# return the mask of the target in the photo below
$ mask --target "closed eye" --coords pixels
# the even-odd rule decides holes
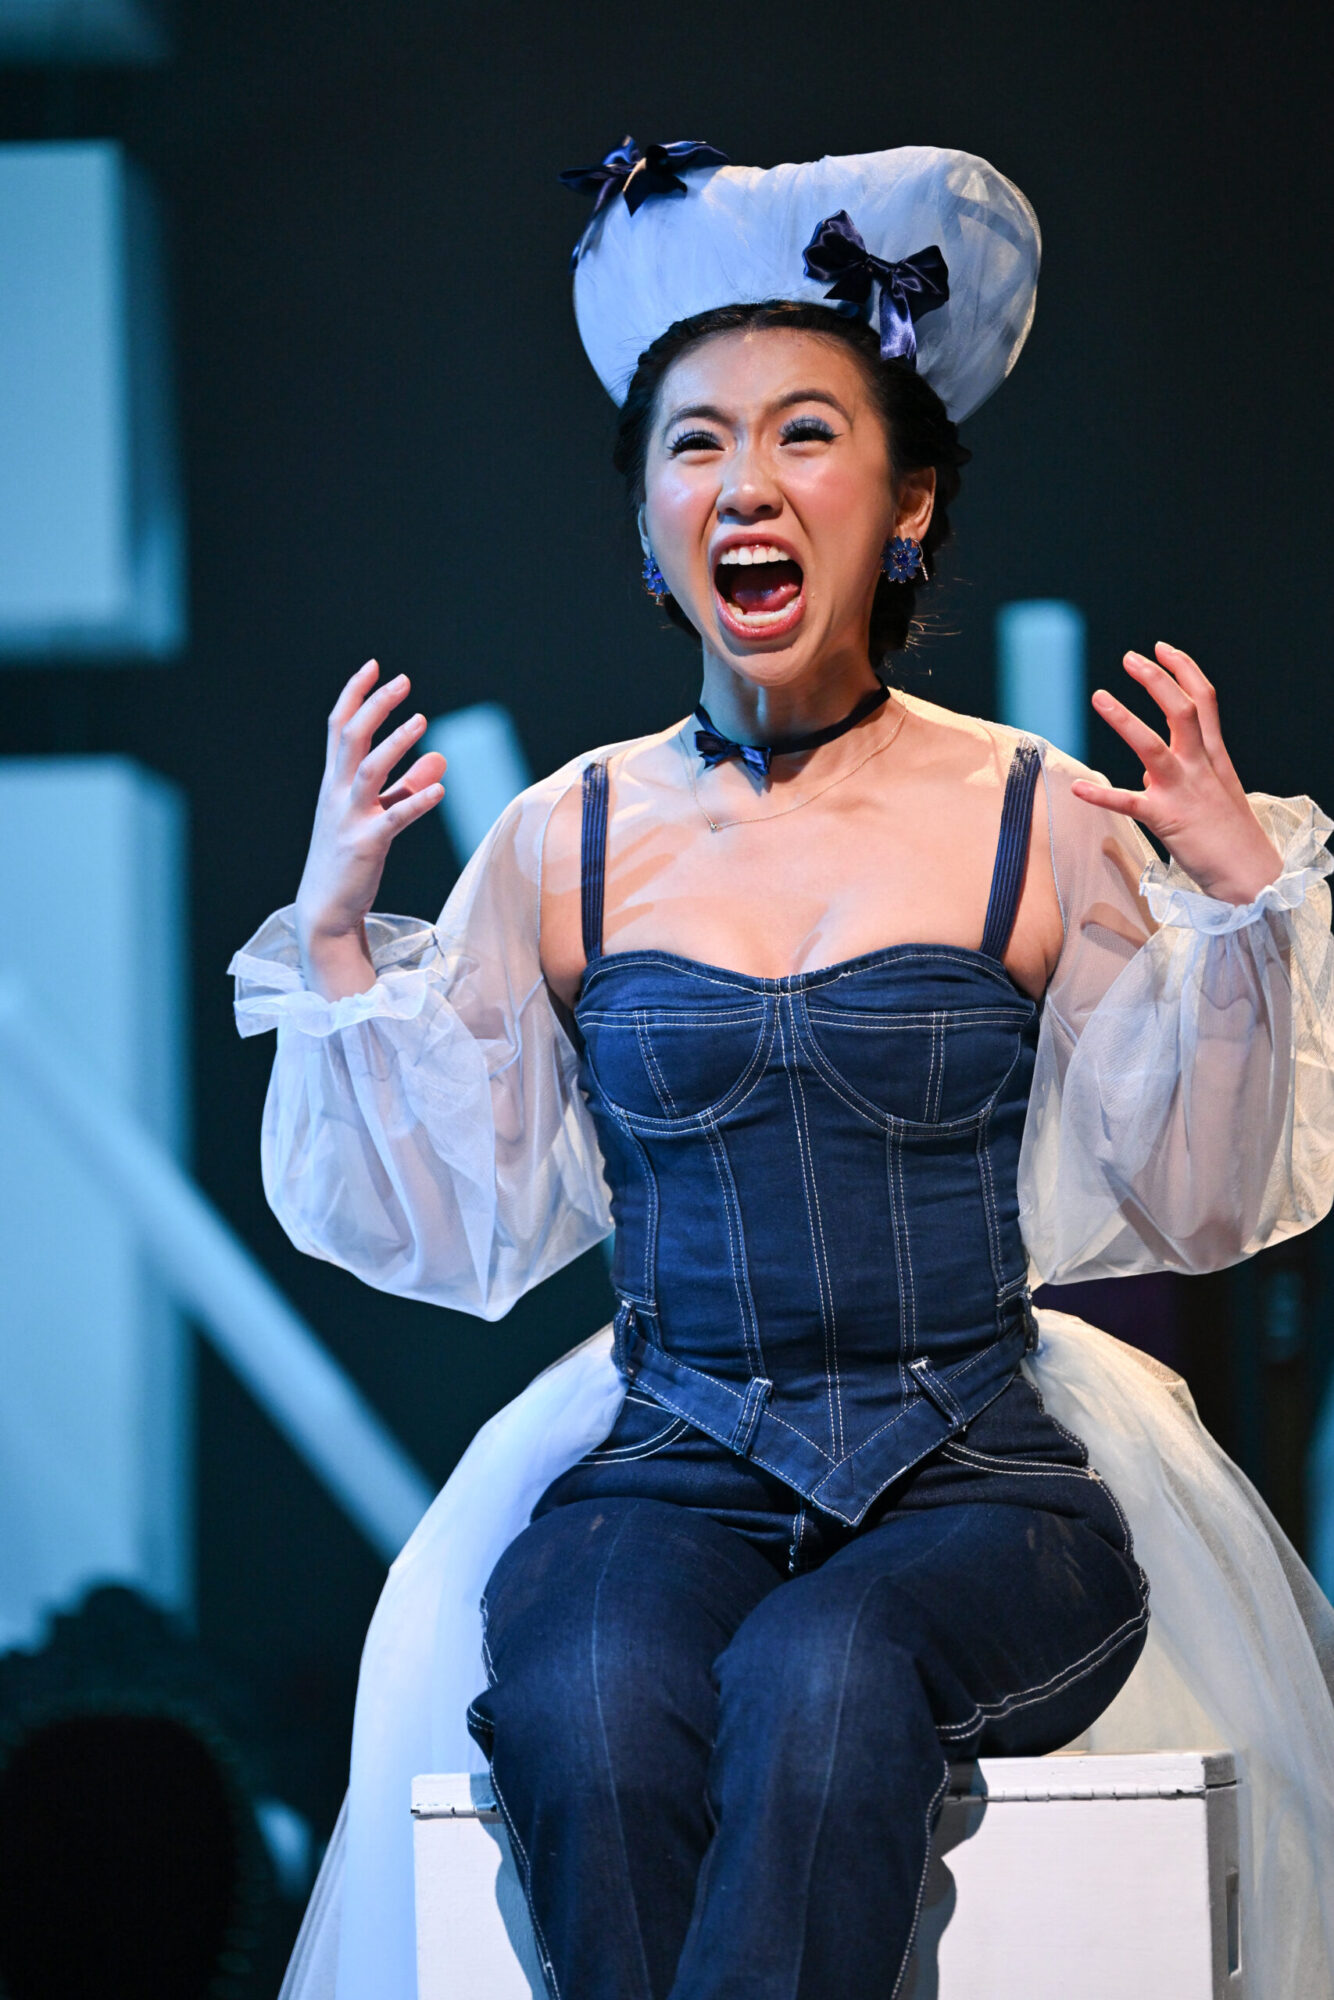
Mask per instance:
[[[801,416],[790,420],[784,424],[780,436],[783,443],[795,443],[811,441],[832,441],[835,435],[833,428],[823,419],[812,416]]]
[[[692,430],[680,434],[669,441],[667,448],[669,455],[673,457],[683,452],[691,450],[721,449],[721,442],[716,435],[702,430]]]

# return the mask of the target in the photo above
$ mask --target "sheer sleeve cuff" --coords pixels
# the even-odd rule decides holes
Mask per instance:
[[[307,1035],[320,1039],[372,1018],[414,1019],[421,1012],[441,953],[435,928],[417,918],[372,913],[366,920],[367,938],[377,978],[371,989],[328,1001],[303,984],[293,904],[272,914],[233,956],[226,971],[235,979],[234,1014],[242,1038],[262,1033],[285,1021]]]
[[[1159,926],[1178,927],[1213,936],[1237,932],[1266,916],[1298,910],[1334,867],[1334,858],[1325,845],[1334,823],[1309,797],[1281,798],[1259,793],[1249,795],[1250,803],[1282,857],[1280,873],[1250,902],[1238,905],[1206,895],[1175,863],[1152,860],[1140,876],[1140,891]]]

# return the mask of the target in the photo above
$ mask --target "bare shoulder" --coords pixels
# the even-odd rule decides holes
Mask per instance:
[[[547,897],[559,898],[579,889],[582,839],[583,795],[582,773],[593,761],[605,761],[614,803],[621,804],[623,796],[667,785],[680,774],[679,753],[673,745],[681,724],[675,724],[662,731],[591,750],[574,759],[558,775],[566,781],[548,817],[544,833],[542,865],[544,915]]]
[[[613,800],[669,782],[676,752],[671,741],[681,726],[676,723],[666,730],[593,749],[564,768],[569,777],[546,820],[541,867],[540,959],[547,982],[567,1006],[573,1006],[585,964],[582,935],[581,884],[582,875],[583,769],[598,758],[606,762]]]
[[[1018,745],[1025,733],[1013,727],[955,711],[912,695],[900,695],[913,729],[912,757],[914,774],[938,823],[952,825],[957,839],[994,840],[1002,801]],[[1045,786],[1038,784],[1033,803],[1033,833],[1045,840],[1047,828]],[[1052,754],[1048,745],[1040,744],[1045,764]]]
[[[976,843],[973,868],[989,871],[1004,793],[1016,750],[1026,733],[1011,726],[967,715],[910,695],[902,697],[915,724],[917,766],[938,823],[951,825],[953,839],[965,846]],[[1029,991],[1041,991],[1054,968],[1063,942],[1063,919],[1051,855],[1051,823],[1047,782],[1038,782],[1033,793],[1027,860],[1007,962]],[[1044,774],[1066,789],[1083,768],[1039,739]]]
[[[919,769],[939,783],[966,783],[982,792],[1003,790],[1020,731],[954,710],[912,694],[896,693],[895,697],[908,712],[914,735],[914,758]]]

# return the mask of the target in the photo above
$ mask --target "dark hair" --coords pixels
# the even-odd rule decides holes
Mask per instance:
[[[881,360],[878,335],[869,323],[818,304],[772,301],[760,304],[722,306],[673,323],[640,357],[622,411],[612,462],[627,481],[632,507],[642,504],[647,449],[659,387],[670,366],[694,344],[717,334],[768,328],[808,332],[843,343],[859,361],[886,428],[893,479],[930,467],[936,471],[935,505],[922,545],[929,573],[934,577],[936,553],[951,539],[949,508],[959,492],[961,469],[971,458],[937,394],[914,368],[902,360]],[[889,655],[909,645],[919,583],[893,583],[882,576],[873,599],[869,649],[872,667],[882,676]],[[695,629],[670,595],[663,606],[674,624],[693,634]]]

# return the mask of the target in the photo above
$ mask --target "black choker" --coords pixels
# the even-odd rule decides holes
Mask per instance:
[[[890,690],[883,685],[863,696],[845,717],[831,725],[805,734],[777,739],[766,745],[750,745],[737,743],[718,732],[702,703],[693,711],[703,726],[695,732],[695,744],[707,769],[734,756],[759,775],[768,776],[771,756],[806,751],[833,739],[853,727],[889,699]]]

